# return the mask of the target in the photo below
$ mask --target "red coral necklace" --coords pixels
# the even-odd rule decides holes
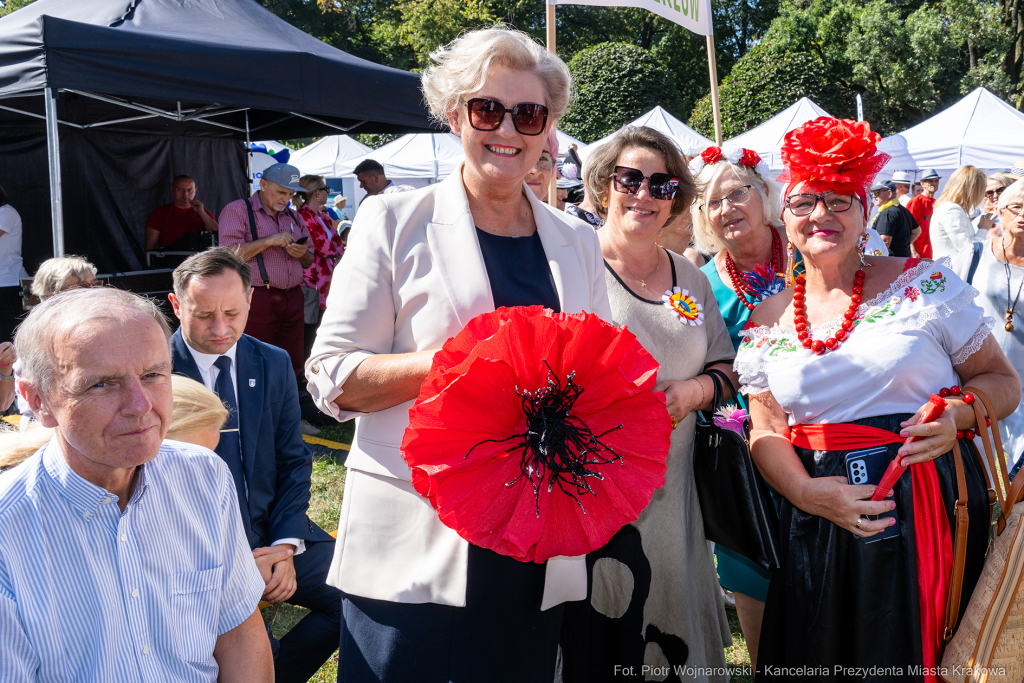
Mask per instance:
[[[806,317],[805,296],[805,276],[798,276],[795,281],[793,298],[794,316],[794,325],[798,338],[804,347],[812,350],[815,354],[820,355],[837,348],[841,342],[845,341],[852,332],[855,326],[854,320],[862,299],[861,297],[865,274],[864,270],[858,269],[855,274],[850,305],[844,315],[844,321],[835,334],[824,341],[815,340],[811,337],[809,324]]]
[[[754,292],[742,278],[729,252],[725,249],[725,265],[735,291],[742,304],[752,311],[759,302]],[[770,265],[774,272],[779,273],[783,271],[782,249],[781,240],[776,230],[769,226],[772,238],[772,249]]]

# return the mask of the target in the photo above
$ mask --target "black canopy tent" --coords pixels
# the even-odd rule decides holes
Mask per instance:
[[[167,187],[173,174],[186,173],[196,178],[201,198],[213,212],[244,194],[246,155],[241,142],[255,139],[285,139],[343,132],[423,132],[431,130],[415,75],[353,57],[299,31],[252,0],[40,0],[0,20],[0,180],[26,223],[23,251],[28,268],[52,254],[85,253],[104,271],[136,270],[145,266],[141,227],[150,208],[168,201]],[[49,167],[49,183],[41,179],[41,169]]]

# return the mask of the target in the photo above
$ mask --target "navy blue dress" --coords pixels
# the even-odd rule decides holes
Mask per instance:
[[[563,613],[562,604],[541,612],[546,565],[522,562],[470,544],[468,555],[466,606],[396,603],[343,594],[343,614],[338,673],[338,683],[504,683],[549,682],[553,680]],[[560,312],[559,300],[538,233],[525,237],[499,237],[476,229],[496,308],[539,304]]]

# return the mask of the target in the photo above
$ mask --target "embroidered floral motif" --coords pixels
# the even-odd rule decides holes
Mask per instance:
[[[893,296],[885,305],[879,308],[869,310],[865,315],[861,322],[872,323],[878,322],[885,318],[896,316],[896,309],[903,300],[898,296]]]
[[[779,353],[790,353],[795,352],[803,346],[798,347],[796,340],[788,337],[783,337],[773,341],[772,348],[768,353],[769,356],[777,357]]]
[[[930,275],[928,280],[920,280],[921,290],[924,294],[934,294],[938,292],[944,292],[946,283],[947,281],[940,271],[935,271]]]
[[[666,307],[675,312],[683,323],[693,326],[698,326],[703,324],[704,316],[702,304],[696,302],[689,295],[688,290],[673,287],[673,289],[665,292],[663,296],[663,302]]]
[[[916,287],[912,286],[907,286],[904,291],[904,296],[912,302],[916,302],[920,296],[920,291]]]

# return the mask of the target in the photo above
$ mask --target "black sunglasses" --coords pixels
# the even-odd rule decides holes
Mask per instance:
[[[640,189],[645,179],[648,181],[648,191],[652,198],[663,200],[671,200],[675,198],[678,188],[679,178],[666,173],[655,173],[650,176],[644,176],[640,170],[622,166],[616,166],[611,177],[614,189],[619,192],[631,195],[635,195]]]
[[[467,104],[470,124],[474,129],[482,131],[494,131],[500,127],[507,113],[511,113],[513,125],[520,134],[528,136],[540,135],[544,130],[548,115],[548,109],[544,105],[532,103],[521,103],[507,109],[502,103],[491,99],[476,98],[468,100]]]

